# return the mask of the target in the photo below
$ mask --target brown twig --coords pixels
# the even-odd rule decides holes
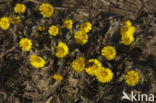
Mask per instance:
[[[31,2],[39,4],[42,2],[35,0],[24,0],[24,2]]]
[[[15,46],[13,47],[5,52],[6,53],[2,53],[0,56],[0,61],[1,59],[1,58],[8,54],[10,52],[14,51],[15,50],[17,46]]]
[[[104,4],[106,5],[103,7],[106,7],[102,9],[94,8],[93,9],[101,12],[108,13],[112,13],[117,14],[122,16],[126,16],[131,19],[135,20],[136,17],[134,13],[126,10],[115,8],[108,4]],[[89,13],[90,9],[91,8],[82,8],[68,7],[62,7],[64,6],[60,7],[54,6],[54,9],[57,10],[71,10],[75,11],[76,10],[81,11],[85,11]],[[33,2],[38,4],[42,3],[36,0],[23,0],[26,2],[31,1],[29,2]]]

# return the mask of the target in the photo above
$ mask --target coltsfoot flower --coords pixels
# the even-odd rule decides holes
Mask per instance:
[[[65,57],[69,52],[69,48],[68,47],[65,43],[61,42],[59,42],[56,48],[56,55],[55,53],[56,57],[61,58]]]
[[[82,45],[86,44],[88,40],[88,35],[87,34],[83,34],[83,32],[81,31],[77,31],[74,36],[75,39],[77,44]]]
[[[31,49],[32,45],[32,43],[30,39],[26,38],[22,38],[19,43],[21,48],[22,48],[23,51],[29,51]]]
[[[95,75],[98,81],[102,83],[106,83],[110,82],[113,78],[113,74],[111,70],[108,68],[103,67],[99,67],[95,72]]]
[[[121,38],[123,44],[126,45],[131,45],[129,44],[133,43],[134,39],[133,35],[131,34],[128,35],[127,33],[125,36],[124,34]]]
[[[126,84],[128,84],[130,86],[134,86],[138,83],[139,79],[139,75],[138,72],[134,71],[135,70],[131,70],[128,72],[127,73],[125,76],[125,80]]]
[[[57,26],[51,25],[53,26],[49,27],[49,31],[48,31],[50,35],[54,36],[58,35],[59,31],[59,28]]]
[[[48,3],[42,3],[39,8],[39,10],[44,17],[51,17],[53,14],[54,10],[52,5]]]
[[[38,38],[40,36],[39,32],[37,32],[33,35]]]
[[[101,51],[101,55],[102,55],[108,60],[113,60],[116,56],[116,51],[114,47],[112,46],[105,46]]]
[[[88,33],[92,28],[92,24],[90,22],[86,22],[80,25],[80,31],[82,31],[84,33]]]
[[[17,24],[21,22],[21,20],[20,16],[12,15],[14,16],[9,17],[9,19],[10,23],[15,24]]]
[[[132,26],[132,24],[130,20],[126,20],[128,21],[124,21],[124,24],[130,26]]]
[[[42,57],[35,55],[31,55],[30,60],[31,65],[36,68],[40,68],[44,67],[45,63],[46,63],[44,59]]]
[[[17,13],[24,13],[26,9],[26,6],[23,4],[16,4],[14,8],[14,12]]]
[[[38,30],[41,31],[45,31],[45,26],[43,24],[42,26],[38,26]]]
[[[135,32],[135,27],[131,25],[133,24],[128,20],[124,22],[125,25],[121,28],[120,32],[122,36],[129,34],[132,34],[132,36]]]
[[[94,76],[95,75],[95,71],[100,67],[102,66],[101,62],[96,59],[90,59],[88,62],[89,66],[88,67],[87,66],[85,70],[89,75]],[[90,63],[90,64],[89,65],[89,63]],[[86,65],[87,65],[87,64],[86,63]]]
[[[126,25],[122,27],[120,31],[121,35],[123,36],[127,34],[132,34],[132,36],[135,32],[135,27],[133,26]]]
[[[72,68],[77,72],[82,72],[85,68],[85,58],[83,57],[79,57],[73,61],[72,64]]]
[[[60,74],[54,74],[52,78],[56,80],[57,81],[62,81],[63,80],[63,76]]]
[[[9,28],[10,26],[10,22],[8,17],[2,17],[0,20],[0,28],[4,30],[10,29]]]
[[[66,19],[63,21],[63,25],[68,29],[72,29],[73,23],[74,22],[70,19],[68,19],[70,20]]]

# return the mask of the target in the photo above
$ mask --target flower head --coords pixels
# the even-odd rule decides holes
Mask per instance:
[[[17,13],[24,13],[26,9],[26,6],[23,4],[16,4],[14,8],[14,12]]]
[[[80,72],[82,72],[84,70],[85,66],[85,58],[84,57],[80,57],[76,59],[72,62],[72,67],[75,71]]]
[[[38,30],[41,31],[45,31],[45,26],[43,24],[42,26],[38,26]]]
[[[96,59],[91,59],[87,62],[91,63],[93,64],[90,64],[87,68],[86,66],[86,71],[89,75],[94,76],[95,75],[95,71],[100,67],[103,65],[100,63],[101,62]],[[87,64],[86,63],[86,65],[87,65]]]
[[[132,34],[128,34],[130,35],[127,34],[125,36],[124,34],[121,38],[123,44],[126,45],[130,45],[134,40],[134,38]]]
[[[40,36],[39,32],[35,32],[34,36],[37,37],[39,37]]]
[[[108,60],[113,60],[116,56],[116,51],[114,47],[110,46],[106,46],[101,50],[101,54]]]
[[[87,43],[88,39],[88,35],[87,34],[83,34],[83,32],[81,31],[77,31],[74,36],[74,37],[76,41],[76,43],[80,44],[78,45],[83,45]]]
[[[130,26],[130,24],[126,25],[125,25],[121,28],[120,32],[122,36],[126,35],[127,34],[132,34],[132,36],[135,32],[135,27],[134,26]]]
[[[51,17],[53,14],[54,10],[52,5],[48,3],[42,3],[39,8],[39,10],[44,17]]]
[[[133,24],[128,20],[123,22],[125,23],[123,24],[126,24],[121,28],[120,32],[123,37],[123,35],[132,34],[132,36],[135,32],[135,27],[131,25]]]
[[[56,57],[61,58],[65,57],[69,52],[69,48],[68,47],[65,43],[61,42],[59,42],[56,48],[56,55],[55,53]]]
[[[138,83],[139,79],[139,75],[138,72],[134,71],[135,70],[131,70],[128,72],[127,73],[125,76],[125,82],[130,86],[134,86]]]
[[[44,67],[45,63],[46,63],[44,59],[39,56],[35,55],[31,55],[30,60],[31,65],[36,68],[40,68]]]
[[[9,17],[10,23],[15,24],[17,24],[21,22],[21,20],[20,16],[12,15],[14,16]]]
[[[56,80],[57,81],[62,81],[63,80],[63,76],[60,74],[54,74],[52,78]]]
[[[80,30],[84,33],[88,33],[92,28],[92,24],[90,22],[86,22],[80,25]]]
[[[128,21],[124,21],[124,24],[130,26],[132,26],[132,24],[130,20],[126,20]]]
[[[69,20],[65,19],[63,22],[63,25],[68,29],[72,29],[73,22],[70,18]]]
[[[9,18],[7,17],[2,17],[0,20],[0,28],[4,30],[5,30],[9,29],[10,25]]]
[[[51,25],[53,26],[49,27],[49,34],[53,36],[54,36],[58,35],[59,31],[59,28],[57,26]]]
[[[32,45],[32,43],[30,39],[26,38],[22,38],[19,43],[21,48],[22,48],[23,51],[29,51],[31,49]]]
[[[104,83],[108,83],[109,82],[113,79],[113,75],[112,71],[108,68],[102,67],[98,67],[100,68],[96,70],[95,75],[98,81]]]

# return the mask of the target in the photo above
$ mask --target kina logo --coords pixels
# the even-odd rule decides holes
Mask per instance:
[[[122,92],[123,95],[121,99],[121,101],[125,100],[132,101],[147,101],[154,102],[155,98],[154,99],[154,94],[141,94],[140,92],[134,93],[132,90],[130,95],[129,97],[125,91]]]

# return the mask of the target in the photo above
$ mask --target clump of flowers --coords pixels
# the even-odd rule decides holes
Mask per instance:
[[[29,51],[31,49],[32,45],[32,43],[30,39],[26,38],[22,38],[19,43],[21,48],[22,48],[23,51]]]
[[[86,67],[86,70],[85,70],[89,75],[94,76],[95,75],[95,71],[100,67],[102,66],[101,62],[96,59],[91,59],[88,61],[88,65],[90,66]],[[86,63],[86,65],[87,65],[87,64]]]
[[[54,36],[58,35],[59,31],[59,28],[57,26],[51,25],[53,26],[49,27],[49,31],[48,31],[50,35]]]
[[[69,48],[68,47],[65,43],[61,42],[59,42],[56,48],[56,55],[55,53],[56,57],[61,58],[65,57],[69,52]]]
[[[66,27],[68,29],[72,29],[73,23],[73,21],[71,19],[67,20],[69,19],[65,19],[63,22],[64,27]]]
[[[135,32],[135,27],[131,25],[133,24],[128,20],[124,22],[124,26],[122,27],[120,31],[121,35],[126,35],[128,33],[129,35],[129,33],[133,35]]]
[[[135,27],[131,25],[133,24],[128,20],[123,23],[125,24],[121,29],[121,31],[120,29],[122,43],[125,45],[130,45],[134,40],[133,34],[135,33]]]
[[[88,33],[92,28],[92,26],[90,22],[86,22],[80,25],[80,31],[82,31],[84,33]]]
[[[113,74],[111,70],[108,68],[102,67],[100,67],[96,70],[95,75],[98,81],[102,83],[106,83],[110,82],[113,78]]]
[[[57,81],[62,81],[63,80],[63,76],[60,74],[54,74],[52,78],[56,80]]]
[[[138,83],[139,79],[139,75],[138,72],[134,71],[135,70],[131,70],[128,72],[127,73],[125,76],[125,80],[126,84],[128,84],[130,86],[134,86]]]
[[[9,18],[7,17],[2,17],[0,20],[0,28],[4,30],[5,30],[9,29],[10,25]]]
[[[82,72],[85,68],[85,58],[83,57],[79,57],[73,61],[72,64],[72,68],[77,72]]]
[[[14,16],[9,17],[9,19],[10,23],[15,24],[17,24],[21,22],[21,20],[20,16],[12,15]]]
[[[51,17],[53,14],[54,10],[52,5],[48,3],[42,3],[39,8],[39,10],[44,17]]]
[[[112,46],[105,46],[101,51],[101,55],[102,55],[108,60],[113,60],[116,56],[116,51],[114,47]]]
[[[46,63],[44,59],[42,57],[35,55],[31,55],[30,60],[31,65],[36,68],[40,68],[44,67],[45,63]]]
[[[17,13],[24,13],[26,9],[26,6],[23,4],[16,4],[14,8],[14,12]]]
[[[74,37],[76,41],[76,43],[80,44],[78,45],[83,45],[87,43],[88,39],[88,35],[83,33],[82,31],[77,31],[74,36]]]

